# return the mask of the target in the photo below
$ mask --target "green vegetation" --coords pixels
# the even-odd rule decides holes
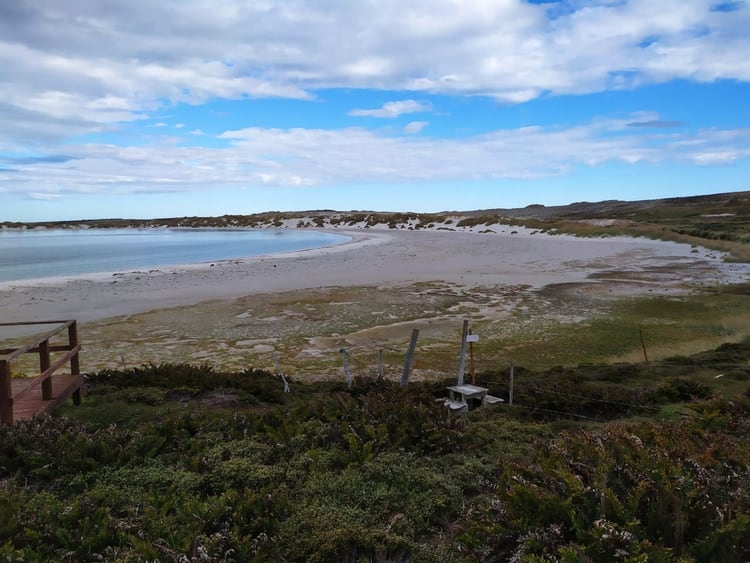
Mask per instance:
[[[504,214],[511,222],[550,232],[562,232],[585,236],[611,236],[618,235],[637,236],[681,242],[703,246],[731,254],[734,260],[750,262],[750,225],[747,220],[750,215],[750,191],[701,196],[629,202],[621,201],[609,201],[594,203],[583,202],[551,208],[526,208],[522,210],[504,210]]]
[[[327,210],[325,211],[293,212],[279,212],[275,211],[246,215],[225,215],[217,217],[182,217],[147,219],[111,219],[39,222],[27,224],[18,222],[0,222],[0,228],[13,228],[36,227],[65,229],[86,228],[104,229],[109,228],[153,228],[157,227],[178,228],[278,228],[283,226],[285,221],[298,228],[349,227],[363,223],[365,228],[384,224],[393,229],[404,228],[421,229],[430,225],[451,223],[445,215],[430,213],[358,212],[339,212]]]
[[[411,288],[397,299],[360,288],[242,299],[237,306],[265,320],[280,317],[293,358],[303,358],[291,373],[316,373],[325,379],[314,384],[291,378],[291,394],[272,373],[255,369],[227,373],[207,366],[163,364],[88,374],[83,405],[64,407],[56,418],[41,418],[0,429],[0,561],[392,561],[737,562],[750,560],[750,340],[748,336],[747,284],[708,289],[689,297],[665,295],[651,298],[579,300],[571,284],[534,292],[531,297],[518,289],[472,294],[470,307],[462,293],[446,285],[426,285],[414,300]],[[250,216],[85,222],[89,226],[269,227],[386,226],[396,229],[457,228],[514,223],[546,231],[595,236],[627,234],[678,240],[730,251],[736,259],[748,259],[748,193],[657,201],[584,203],[557,208],[539,206],[453,215],[353,212],[268,213]],[[497,405],[452,418],[440,402],[450,381],[413,382],[405,390],[388,381],[356,380],[352,390],[329,378],[340,362],[300,353],[312,345],[301,334],[339,341],[356,336],[348,346],[356,373],[368,373],[368,352],[384,342],[398,346],[410,329],[400,321],[420,319],[427,313],[438,316],[475,316],[472,327],[482,335],[478,382],[499,397],[509,396],[508,361],[515,358],[514,406]],[[417,369],[446,373],[455,366],[454,323],[449,319],[420,342],[431,353],[429,362],[417,357]],[[218,316],[242,321],[212,336],[220,343],[252,338],[253,321],[219,310]],[[518,302],[518,314],[500,318],[481,317],[480,306]],[[184,341],[191,329],[169,319],[169,326]],[[389,351],[385,363],[399,364],[402,354]],[[601,275],[627,281],[627,271]],[[643,362],[642,334],[652,362]],[[217,361],[207,341],[201,351]]]
[[[458,227],[471,227],[479,225],[491,225],[500,223],[502,219],[499,215],[485,214],[467,217],[458,221],[456,225]]]
[[[0,429],[0,558],[9,561],[73,560],[78,561],[552,561],[745,561],[750,555],[750,386],[750,339],[687,357],[676,356],[657,364],[593,365],[537,371],[516,368],[513,406],[484,407],[461,417],[451,416],[439,401],[448,382],[415,383],[402,390],[388,381],[356,380],[352,390],[330,381],[309,385],[291,380],[291,393],[285,394],[280,379],[267,372],[219,373],[208,366],[154,365],[127,370],[105,370],[88,376],[83,405],[64,407],[61,417],[36,419]],[[506,368],[479,374],[479,382],[501,397],[509,392]]]

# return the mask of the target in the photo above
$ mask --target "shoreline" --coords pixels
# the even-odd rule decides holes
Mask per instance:
[[[54,286],[77,281],[87,281],[98,282],[109,280],[113,277],[134,274],[154,273],[169,269],[183,271],[206,268],[217,264],[247,262],[257,259],[311,252],[318,250],[330,249],[355,243],[351,235],[342,235],[349,236],[350,240],[310,249],[284,251],[261,255],[201,261],[199,262],[171,264],[158,266],[144,266],[137,269],[127,268],[116,270],[41,277],[37,278],[26,278],[14,280],[0,280],[0,292],[15,288],[45,286]]]
[[[383,286],[434,281],[443,281],[465,286],[521,285],[539,288],[552,284],[591,281],[591,277],[624,271],[636,290],[637,283],[674,289],[679,286],[730,283],[750,270],[750,265],[724,263],[720,253],[679,243],[627,237],[589,238],[531,232],[527,229],[513,227],[515,234],[445,231],[439,230],[329,229],[325,231],[352,237],[350,241],[320,248],[238,259],[157,268],[0,283],[0,306],[5,322],[71,318],[84,322],[136,314],[158,309],[193,305],[204,301],[236,299],[246,295],[341,286]]]
[[[353,231],[344,233],[328,230],[334,234],[349,236],[349,241],[316,248],[237,258],[139,269],[131,269],[0,282],[0,307],[3,311],[3,322],[12,322],[75,318],[81,322],[97,321],[110,318],[147,312],[156,309],[191,305],[214,299],[234,299],[250,293],[258,293],[250,288],[243,289],[232,282],[223,287],[214,285],[217,276],[236,278],[242,271],[269,261],[283,261],[291,259],[309,259],[317,255],[333,255],[368,246],[387,239],[388,235]],[[158,294],[140,292],[143,287],[154,289]],[[49,311],[42,314],[40,308]],[[0,338],[4,334],[0,328]]]
[[[158,271],[164,269],[188,269],[196,267],[205,267],[213,263],[249,260],[255,258],[300,252],[312,251],[325,248],[344,245],[351,243],[352,235],[342,235],[331,230],[317,231],[350,238],[341,242],[334,242],[322,246],[298,250],[281,251],[272,253],[241,256],[229,258],[200,260],[196,262],[155,265],[151,266],[147,265],[119,269],[61,275],[5,280],[0,279],[0,291],[15,287],[46,285],[55,285],[75,280],[86,279],[93,281],[103,280],[115,275],[122,275],[128,272]],[[139,227],[128,227],[119,229],[98,229],[99,231],[130,230],[134,231],[164,229],[171,230],[232,232],[245,231],[250,232],[260,230],[258,229],[223,227],[212,228],[154,227],[143,228]],[[21,232],[27,229],[7,229],[0,229],[0,234],[4,230]],[[44,230],[70,231],[75,229],[42,229]],[[282,231],[287,229],[270,229],[263,229],[270,231],[277,230]],[[310,229],[299,229],[311,232],[317,232]],[[80,230],[97,230],[97,229],[81,228]]]

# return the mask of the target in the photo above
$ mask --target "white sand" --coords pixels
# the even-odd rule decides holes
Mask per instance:
[[[471,287],[477,285],[526,284],[537,288],[552,283],[583,281],[591,274],[611,271],[614,278],[624,273],[632,284],[632,276],[639,277],[641,286],[674,287],[686,283],[694,285],[732,282],[748,276],[748,265],[723,264],[720,254],[682,244],[631,238],[579,238],[563,235],[532,234],[523,228],[506,228],[504,233],[479,234],[475,232],[372,230],[341,231],[353,237],[351,242],[334,247],[262,257],[142,271],[127,271],[59,279],[0,283],[0,307],[3,322],[61,319],[95,320],[196,303],[213,299],[232,299],[245,295],[334,286],[374,285],[385,286],[415,282],[441,280]]]

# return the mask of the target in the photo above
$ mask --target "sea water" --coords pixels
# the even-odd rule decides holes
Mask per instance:
[[[7,281],[108,272],[209,262],[319,248],[345,242],[351,237],[322,232],[298,230],[265,230],[175,229],[160,228],[144,229],[127,228],[123,229],[53,229],[0,230],[0,281]]]

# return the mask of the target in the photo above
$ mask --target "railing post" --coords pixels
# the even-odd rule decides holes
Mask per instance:
[[[77,323],[74,319],[68,328],[68,337],[70,350],[74,350],[78,345]],[[80,364],[78,352],[75,353],[70,360],[70,370],[72,375],[80,375]],[[72,396],[74,405],[80,405],[81,397],[80,388],[75,390]]]
[[[69,349],[72,350],[78,345],[77,324],[75,320],[68,326]],[[70,364],[71,374],[77,375],[80,374],[80,369],[78,352],[71,357]]]
[[[12,396],[10,374],[10,366],[7,360],[0,360],[0,423],[9,425],[13,423]]]
[[[50,347],[49,340],[44,340],[39,343],[40,372],[43,373],[50,368],[51,363],[50,358]],[[51,375],[42,381],[42,400],[48,400],[52,399],[52,381]]]

